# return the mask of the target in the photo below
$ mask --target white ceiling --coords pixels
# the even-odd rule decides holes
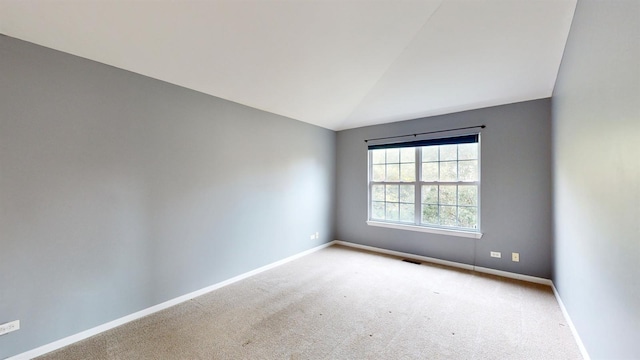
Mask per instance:
[[[52,1],[0,0],[0,33],[179,85],[246,105],[331,129],[338,130],[541,98],[551,96],[577,0],[432,0],[414,1],[392,0],[305,0],[115,1],[101,0]]]

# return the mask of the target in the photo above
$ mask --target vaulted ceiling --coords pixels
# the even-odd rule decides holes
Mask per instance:
[[[239,103],[331,129],[338,130],[541,98],[551,96],[577,0],[432,0],[414,1],[392,0],[311,0],[111,1],[107,0],[45,1],[0,0],[0,33],[127,70]]]

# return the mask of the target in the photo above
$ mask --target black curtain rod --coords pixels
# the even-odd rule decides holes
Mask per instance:
[[[365,142],[377,140],[384,140],[403,137],[414,136],[430,134],[446,132],[460,130],[472,129],[477,128],[484,128],[487,126],[485,125],[477,125],[479,126],[474,126],[451,129],[419,133],[410,134],[397,136],[383,137],[378,138],[366,139],[364,140]]]

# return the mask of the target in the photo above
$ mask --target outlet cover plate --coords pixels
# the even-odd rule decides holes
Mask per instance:
[[[20,323],[19,319],[14,321],[2,324],[0,324],[0,335],[3,335],[20,329]]]

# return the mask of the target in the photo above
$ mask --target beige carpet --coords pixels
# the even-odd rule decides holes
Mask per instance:
[[[416,265],[404,262],[399,259],[338,246],[332,246],[274,269],[109,331],[43,356],[38,359],[446,359],[581,359],[581,355],[550,287],[428,264]]]

